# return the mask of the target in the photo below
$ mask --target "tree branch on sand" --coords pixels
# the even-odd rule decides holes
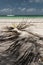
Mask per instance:
[[[10,46],[2,52],[2,55],[0,57],[1,62],[0,65],[2,64],[2,61],[5,61],[3,62],[4,65],[10,64],[9,65],[33,65],[33,64],[36,65],[36,64],[39,65],[39,61],[42,62],[42,59],[41,58],[43,57],[41,54],[40,48],[42,48],[43,49],[43,45],[40,44],[40,41],[41,41],[41,43],[43,43],[43,37],[40,36],[41,35],[35,34],[29,31],[27,31],[27,28],[29,28],[31,25],[34,26],[33,24],[27,24],[27,23],[23,23],[21,24],[21,23],[19,23],[16,28],[13,28],[13,27],[6,27],[7,28],[6,31],[2,31],[3,35],[0,35],[0,44],[3,44],[4,43],[4,44],[8,44]],[[7,54],[5,55],[5,54]],[[4,58],[5,58],[5,59]],[[4,60],[3,59],[4,59]],[[40,59],[40,60],[39,59]],[[7,61],[6,61],[7,60]],[[11,63],[12,62],[12,63]]]

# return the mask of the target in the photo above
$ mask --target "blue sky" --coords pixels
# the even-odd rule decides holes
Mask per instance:
[[[43,15],[43,0],[0,0],[0,15],[9,15],[7,14],[11,15],[9,14],[14,15]]]

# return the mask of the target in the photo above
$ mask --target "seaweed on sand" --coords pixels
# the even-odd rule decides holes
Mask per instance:
[[[43,46],[40,44],[40,40],[43,43],[43,37],[41,37],[38,35],[32,33],[32,32],[29,32],[29,31],[27,32],[26,28],[29,28],[28,26],[30,26],[30,25],[28,25],[25,23],[25,25],[23,24],[22,26],[21,23],[16,28],[12,28],[12,27],[7,27],[8,30],[7,31],[4,31],[2,33],[5,33],[3,35],[0,35],[0,43],[2,45],[5,47],[5,50],[3,49],[3,51],[2,52],[0,52],[0,65],[36,65],[36,64],[39,65],[39,60],[41,62],[41,59],[40,58],[43,56],[41,54],[40,48],[42,48],[43,49]],[[8,46],[8,48],[6,48]],[[4,44],[4,45],[3,44]],[[39,59],[40,59],[40,60]]]

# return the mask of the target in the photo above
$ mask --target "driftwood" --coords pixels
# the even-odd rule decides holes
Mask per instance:
[[[3,44],[4,43],[4,44],[10,44],[9,47],[6,49],[5,50],[3,49],[4,51],[0,52],[0,65],[40,65],[40,63],[39,62],[43,62],[42,59],[41,59],[43,56],[41,54],[40,48],[42,48],[43,49],[43,46],[40,44],[40,40],[43,43],[43,37],[40,36],[40,35],[33,34],[32,32],[28,32],[26,30],[24,30],[28,26],[27,24],[23,26],[23,28],[21,26],[19,27],[17,26],[17,29],[15,29],[11,27],[8,27],[8,30],[7,31],[2,31],[2,33],[5,33],[3,35],[0,35],[0,44]],[[24,35],[24,33],[26,34]],[[21,28],[20,27],[21,27]],[[20,29],[19,29],[20,28]],[[23,34],[23,35],[22,35]]]

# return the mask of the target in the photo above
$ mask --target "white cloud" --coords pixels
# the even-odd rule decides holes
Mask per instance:
[[[5,9],[1,9],[0,12],[11,12],[13,10],[9,8],[3,8]]]
[[[19,9],[18,7],[19,11],[24,12],[35,12],[36,10],[36,8],[23,8],[19,7]]]
[[[35,12],[36,10],[36,8],[31,8],[27,9],[27,12]]]
[[[38,14],[43,13],[43,8],[39,9],[35,8],[23,8],[19,7],[18,9],[16,8],[10,9],[12,8],[5,8],[0,10],[0,14],[13,14],[11,13],[16,14],[23,14],[21,13],[26,14],[31,14],[29,13],[36,14],[34,13]]]
[[[43,8],[39,9],[35,8],[30,8],[26,10],[28,14],[40,14],[38,15],[43,14]]]
[[[22,8],[21,11],[25,11],[26,8]]]
[[[27,8],[23,8],[19,7],[18,9],[21,11],[25,11],[26,9]]]

